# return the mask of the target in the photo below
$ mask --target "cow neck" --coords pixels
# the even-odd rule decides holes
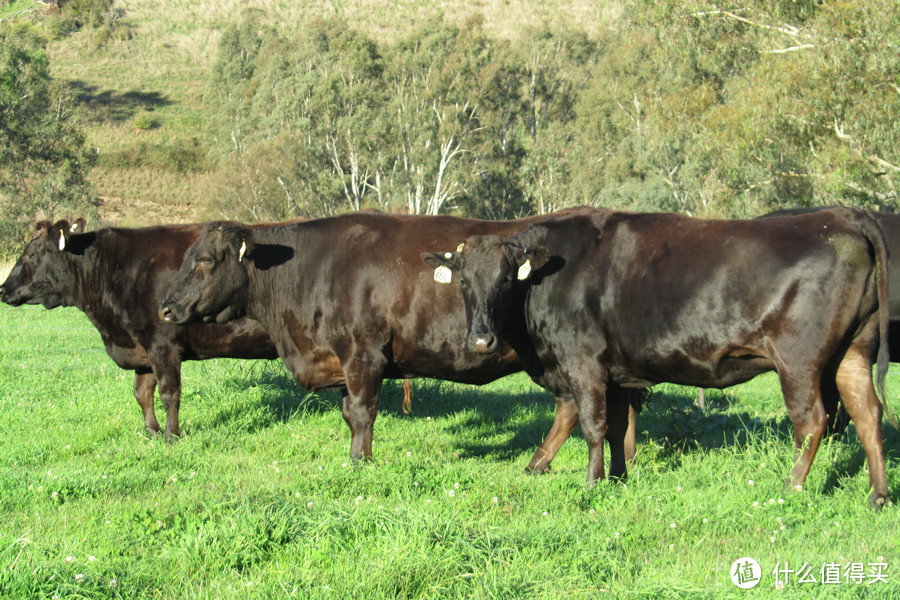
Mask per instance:
[[[243,262],[248,274],[248,294],[246,310],[247,317],[264,322],[275,315],[269,315],[265,308],[279,305],[272,301],[278,298],[283,278],[278,276],[275,272],[276,267],[268,265],[263,268],[257,264],[258,259],[261,263],[270,261],[271,246],[278,244],[289,245],[296,253],[296,247],[301,244],[285,244],[284,240],[285,236],[273,236],[274,230],[277,226],[258,229],[254,235],[256,247],[252,258]]]
[[[126,290],[121,289],[121,281],[130,280],[130,277],[124,277],[122,272],[133,257],[128,255],[128,249],[117,251],[108,247],[109,230],[97,230],[94,241],[79,254],[69,253],[68,257],[73,267],[72,271],[75,275],[75,288],[74,293],[75,305],[93,319],[130,300],[126,295]]]

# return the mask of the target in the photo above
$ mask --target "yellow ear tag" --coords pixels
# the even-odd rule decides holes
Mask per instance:
[[[517,279],[521,281],[527,279],[531,271],[530,260],[526,260],[526,262],[519,267],[517,274]]]
[[[448,267],[441,265],[434,269],[434,281],[445,284],[452,282],[452,271]]]
[[[65,233],[61,231],[59,241],[58,248],[61,252],[65,249],[66,243],[66,239],[64,234]]]
[[[239,262],[242,261],[243,258],[245,254],[247,248],[246,243],[246,241],[243,241],[240,249],[238,258]]]

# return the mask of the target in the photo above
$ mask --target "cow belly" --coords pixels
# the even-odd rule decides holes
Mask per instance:
[[[279,352],[286,366],[300,385],[306,389],[312,391],[330,389],[345,386],[345,375],[339,358],[333,353],[322,351],[313,351],[306,353],[302,353],[295,347],[286,348],[280,345]]]
[[[611,378],[622,387],[645,387],[662,382],[713,388],[725,388],[745,382],[761,374],[775,369],[774,361],[752,349],[736,348],[711,357],[692,356],[684,353],[675,353],[664,356],[645,358],[636,364],[614,366],[610,370]]]
[[[130,348],[126,348],[113,344],[107,344],[106,349],[107,353],[114,362],[122,369],[131,370],[149,366],[149,359],[146,350],[140,345]]]

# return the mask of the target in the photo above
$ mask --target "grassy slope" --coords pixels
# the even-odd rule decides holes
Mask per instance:
[[[97,333],[76,310],[0,307],[0,597],[157,598],[545,598],[606,596],[622,598],[751,598],[730,583],[729,568],[738,557],[752,556],[764,566],[764,582],[751,593],[754,598],[784,597],[770,572],[779,564],[810,565],[887,562],[890,583],[865,586],[869,598],[896,598],[900,590],[900,509],[896,503],[877,515],[866,509],[867,475],[857,438],[827,444],[819,453],[804,491],[785,495],[781,485],[790,465],[790,429],[773,377],[764,377],[722,393],[709,392],[710,412],[704,418],[692,407],[693,390],[660,385],[641,419],[639,454],[626,486],[605,483],[585,490],[586,447],[578,434],[564,445],[549,476],[528,477],[521,470],[552,421],[552,400],[520,375],[480,388],[423,380],[415,382],[414,414],[402,415],[400,385],[390,382],[383,395],[372,465],[347,464],[349,438],[336,394],[307,394],[294,385],[278,361],[210,361],[185,365],[182,413],[184,438],[174,445],[146,438],[131,390],[131,374],[117,369],[101,350]],[[791,597],[860,598],[861,588],[851,582],[832,586],[790,584]],[[900,500],[900,434],[886,427],[891,496]],[[900,392],[896,366],[888,384],[892,399]]]
[[[523,27],[539,23],[591,32],[616,18],[618,3],[578,0],[550,3],[527,0],[393,2],[386,0],[366,0],[359,2],[313,0],[301,3],[284,0],[263,0],[211,2],[138,0],[115,3],[134,32],[131,40],[109,42],[99,49],[93,47],[94,32],[83,31],[51,45],[53,75],[72,84],[85,108],[90,143],[101,153],[114,151],[141,142],[163,144],[177,139],[204,138],[202,94],[207,72],[213,63],[221,31],[247,8],[262,8],[283,31],[299,27],[312,18],[334,16],[343,18],[379,40],[389,40],[435,14],[461,20],[476,12],[484,15],[488,30],[503,38],[517,36]],[[209,183],[209,174],[181,174],[151,169],[96,168],[92,177],[104,202],[103,217],[115,224],[132,225],[190,220],[200,217],[193,200]],[[149,111],[160,127],[150,130],[136,130],[132,124],[136,116]]]

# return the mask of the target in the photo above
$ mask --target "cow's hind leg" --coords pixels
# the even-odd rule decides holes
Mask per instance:
[[[154,405],[154,395],[157,381],[155,376],[151,369],[141,368],[135,370],[135,376],[133,389],[135,398],[142,409],[147,435],[154,436],[161,430],[155,414]]]
[[[788,484],[792,488],[796,488],[804,483],[820,443],[826,427],[827,418],[820,394],[820,377],[818,372],[812,374],[812,377],[795,377],[782,368],[779,373],[784,400],[794,429],[794,440],[795,444],[794,463]]]
[[[526,468],[526,472],[539,473],[544,473],[549,470],[551,462],[563,443],[569,436],[577,424],[579,416],[577,407],[574,400],[571,396],[556,397],[556,412],[554,422],[545,439],[535,452]]]
[[[634,441],[635,411],[631,401],[634,391],[610,385],[607,395],[607,419],[608,427],[606,436],[610,449],[610,477],[616,479],[623,479],[627,476],[626,462],[632,460],[634,456]],[[629,443],[631,448],[631,452],[629,456]]]
[[[871,491],[868,504],[877,510],[889,501],[881,428],[883,408],[875,391],[872,380],[872,366],[866,355],[855,346],[851,346],[838,366],[836,376],[837,386],[847,411],[854,423],[867,458]]]

